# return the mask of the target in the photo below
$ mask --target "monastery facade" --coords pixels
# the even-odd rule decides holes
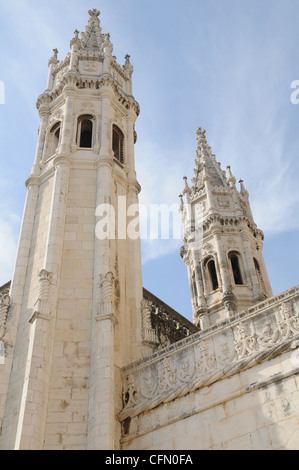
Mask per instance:
[[[127,236],[120,228],[122,212],[136,206],[141,188],[136,176],[134,148],[136,138],[135,125],[140,109],[132,91],[133,68],[128,54],[122,67],[115,59],[109,34],[102,32],[98,10],[89,10],[88,23],[83,34],[76,30],[65,59],[59,60],[56,48],[50,60],[47,87],[37,100],[40,123],[34,163],[26,183],[27,193],[14,273],[11,281],[0,288],[0,450],[108,450],[299,449],[299,361],[296,349],[299,344],[299,285],[273,297],[263,256],[263,233],[255,223],[243,181],[238,184],[229,166],[224,172],[208,144],[204,130],[198,127],[194,178],[189,182],[185,177],[180,198],[180,211],[184,236],[180,254],[186,266],[190,289],[193,323],[186,319],[142,286],[140,238]],[[113,208],[115,219],[112,225],[102,223],[104,214],[109,220],[109,208]]]

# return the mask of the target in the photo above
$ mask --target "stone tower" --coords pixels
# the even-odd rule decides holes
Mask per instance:
[[[190,188],[185,176],[180,209],[184,233],[183,245],[181,249],[181,255],[187,267],[191,294],[194,323],[205,329],[227,318],[233,319],[236,313],[260,301],[272,296],[272,293],[262,252],[263,244],[263,232],[257,228],[253,218],[250,206],[248,193],[245,189],[242,179],[240,183],[240,192],[236,187],[236,180],[228,165],[226,173],[220,166],[207,143],[204,130],[198,128],[196,135],[198,144],[195,163],[194,177]]]
[[[126,237],[126,220],[127,208],[138,202],[139,185],[136,178],[134,159],[134,145],[136,138],[134,126],[140,108],[132,95],[132,66],[128,55],[121,67],[112,54],[113,48],[109,34],[102,34],[99,18],[100,11],[89,10],[89,19],[84,33],[75,32],[70,44],[71,50],[64,60],[58,61],[56,48],[50,61],[47,88],[36,102],[41,120],[34,164],[26,185],[28,190],[14,273],[10,291],[1,304],[6,316],[6,359],[2,376],[2,390],[7,397],[4,407],[0,448],[5,449],[117,449],[121,430],[116,417],[122,406],[122,395],[120,369],[140,357],[141,339],[141,314],[142,284],[139,237]]]

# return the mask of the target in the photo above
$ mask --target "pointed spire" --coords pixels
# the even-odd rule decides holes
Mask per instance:
[[[185,176],[183,177],[184,183],[183,195],[186,194],[190,194],[191,190],[189,186],[187,181],[187,177]]]
[[[244,183],[242,179],[239,180],[240,186],[240,192],[244,198],[245,197],[247,199],[249,198],[249,194],[247,190],[246,191],[244,184],[242,183]]]
[[[204,180],[209,179],[213,187],[219,187],[226,186],[226,180],[221,169],[220,165],[217,163],[216,158],[207,142],[206,135],[205,136],[206,131],[200,127],[196,130],[196,139],[198,144],[196,154],[197,157],[195,161],[196,166],[194,172],[195,177],[192,180],[193,185],[192,188],[195,191],[204,186]]]
[[[81,42],[79,38],[79,31],[76,29],[74,32],[74,36],[72,40],[70,42],[70,47],[72,47],[74,45],[80,45],[80,41]]]
[[[235,187],[236,182],[236,178],[234,176],[231,171],[231,167],[229,166],[227,166],[227,180],[229,184],[231,187],[231,188]]]
[[[101,47],[103,40],[101,32],[102,30],[100,26],[100,21],[98,17],[100,15],[100,11],[96,9],[88,11],[89,15],[88,24],[85,28],[85,32],[81,32],[81,48],[92,52],[101,51]]]
[[[179,195],[180,201],[180,211],[182,211],[184,207],[183,195],[181,194]]]
[[[132,75],[134,69],[130,61],[130,55],[127,54],[125,57],[125,65],[123,66],[124,70],[128,72],[129,75]]]
[[[50,68],[50,65],[54,64],[55,65],[59,62],[58,57],[58,49],[56,48],[54,49],[53,50],[53,56],[49,59],[48,64]]]

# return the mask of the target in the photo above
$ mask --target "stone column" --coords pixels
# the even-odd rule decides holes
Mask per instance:
[[[32,450],[41,450],[43,447],[50,379],[56,315],[56,310],[59,286],[59,275],[61,266],[63,239],[69,177],[69,159],[62,157],[56,157],[53,163],[55,168],[55,177],[53,191],[53,195],[45,257],[44,266],[39,275],[39,293],[30,320],[29,343],[26,362],[25,379],[23,384],[21,404],[18,421],[15,445],[15,450],[26,448]]]
[[[46,134],[46,130],[48,122],[49,114],[49,104],[50,100],[48,96],[45,94],[38,100],[42,102],[39,105],[38,103],[39,109],[40,120],[41,119],[38,135],[38,139],[37,144],[34,164],[31,171],[32,175],[39,175],[40,171],[40,163],[42,159],[45,143]]]
[[[231,288],[231,287],[227,270],[227,264],[225,256],[223,252],[223,248],[221,245],[221,241],[222,239],[220,229],[214,229],[213,231],[213,235],[215,240],[217,256],[218,258],[219,268],[218,275],[220,274],[219,278],[220,277],[219,281],[220,281],[223,292],[225,292],[232,289]]]
[[[113,47],[112,43],[110,41],[110,35],[106,33],[103,45],[104,56],[103,71],[104,74],[110,74],[111,72],[111,63]]]
[[[91,358],[89,403],[89,414],[87,444],[87,450],[109,450],[114,449],[115,429],[114,402],[115,388],[114,381],[115,368],[114,351],[114,329],[117,322],[114,310],[114,279],[111,269],[111,240],[108,233],[106,238],[97,236],[95,238],[94,277]],[[97,175],[96,215],[102,204],[111,204],[112,180],[111,133],[110,102],[112,91],[109,87],[104,87],[101,92],[102,104],[101,129],[101,145],[98,162]]]
[[[57,54],[58,56],[58,51],[57,49],[53,49],[53,56],[49,59],[48,64],[49,67],[47,84],[46,91],[51,91],[53,88],[54,81],[54,77],[53,73],[55,65],[57,65],[59,61],[58,62]]]
[[[198,300],[197,319],[197,326],[199,326],[201,330],[207,329],[210,325],[210,321],[208,316],[208,312],[206,300],[204,294],[204,288],[203,284],[202,273],[200,263],[198,256],[195,255],[195,263],[196,261],[195,270],[195,279],[197,291]]]
[[[245,262],[247,267],[247,272],[249,276],[252,286],[252,291],[254,301],[262,300],[264,298],[261,291],[254,264],[252,252],[251,248],[251,244],[248,237],[247,226],[243,225],[240,227],[241,231],[241,236],[243,248]]]
[[[219,266],[221,281],[223,295],[222,302],[226,309],[228,318],[233,318],[235,314],[235,305],[234,301],[235,299],[233,294],[228,272],[227,269],[228,269],[226,257],[223,251],[223,248],[221,244],[222,239],[220,229],[214,229],[213,233],[216,245],[216,249],[217,253]]]
[[[5,337],[5,341],[9,344],[16,344],[16,340],[18,332],[18,328],[21,312],[29,256],[34,225],[39,188],[39,181],[38,177],[32,176],[26,181],[27,193],[20,235],[16,259],[15,266],[10,289],[11,305],[12,312],[10,318],[6,320],[9,325]],[[15,396],[18,391],[14,383],[18,378],[19,374],[18,367],[13,368],[13,358],[10,352],[5,359],[4,370],[4,374],[9,378],[7,382],[2,384],[2,392],[7,396],[6,405],[6,411],[3,419],[1,440],[3,445],[2,450],[7,449],[13,449],[15,445],[15,436],[17,431],[19,414],[20,409],[16,409]]]
[[[61,133],[61,140],[58,152],[58,156],[59,155],[69,156],[71,151],[71,140],[73,124],[73,115],[74,99],[77,93],[77,89],[73,82],[74,82],[73,76],[70,74],[68,77],[70,83],[66,85],[63,91],[65,98],[65,108],[62,128]]]

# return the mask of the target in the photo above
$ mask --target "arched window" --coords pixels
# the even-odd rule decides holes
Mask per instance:
[[[231,263],[232,271],[234,279],[234,283],[237,285],[243,285],[243,282],[241,273],[239,259],[239,255],[236,253],[233,252],[229,253],[229,258]]]
[[[53,156],[56,152],[59,144],[60,132],[60,127],[61,123],[59,122],[58,122],[51,128],[50,133],[51,138],[50,141],[50,156]]]
[[[124,144],[124,136],[121,130],[115,125],[113,125],[112,147],[115,159],[119,161],[119,162],[123,164],[124,162],[124,154],[123,150]]]
[[[80,148],[92,148],[93,144],[93,125],[94,117],[91,115],[83,115],[78,118],[78,120],[77,143]]]
[[[210,259],[207,264],[208,271],[211,284],[212,288],[213,291],[217,289],[218,289],[219,285],[217,275],[215,263],[213,259]]]

